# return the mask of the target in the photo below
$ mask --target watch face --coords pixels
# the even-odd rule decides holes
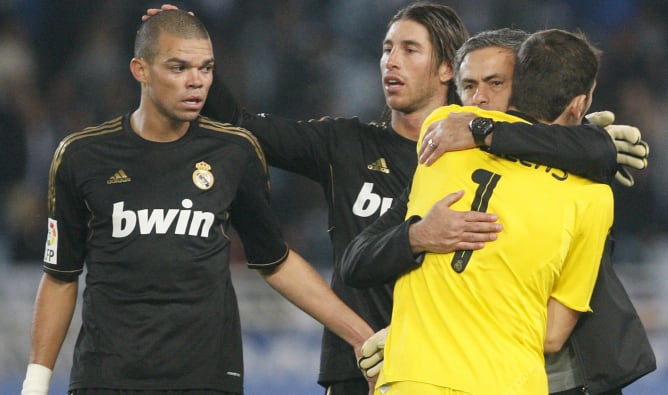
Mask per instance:
[[[476,135],[485,136],[490,133],[493,127],[493,121],[489,118],[484,118],[481,117],[473,119],[471,126],[471,131]]]
[[[473,119],[469,124],[475,143],[478,147],[485,146],[485,137],[492,132],[494,125],[493,119],[488,118],[479,117]]]

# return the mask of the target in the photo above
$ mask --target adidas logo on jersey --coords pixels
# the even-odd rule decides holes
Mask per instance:
[[[121,169],[114,174],[107,180],[107,184],[112,184],[130,182],[131,178],[126,174],[124,170]]]
[[[368,169],[374,171],[379,171],[383,173],[387,174],[391,173],[384,158],[381,157],[381,158],[368,165],[367,166]]]
[[[121,238],[129,236],[138,228],[140,234],[165,234],[169,232],[178,235],[183,235],[207,237],[214,223],[215,217],[214,213],[192,210],[193,201],[189,199],[182,199],[181,206],[185,209],[155,209],[125,210],[123,201],[113,203],[112,222],[112,237]]]

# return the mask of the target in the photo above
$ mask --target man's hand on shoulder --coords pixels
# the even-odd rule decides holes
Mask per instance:
[[[469,125],[470,121],[478,116],[472,113],[450,113],[447,118],[440,120],[429,125],[423,137],[418,155],[419,163],[424,164],[428,166],[432,164],[441,156],[447,152],[462,150],[476,147]]]

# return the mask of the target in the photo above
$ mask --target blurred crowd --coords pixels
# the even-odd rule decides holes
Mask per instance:
[[[162,1],[128,0],[0,0],[0,165],[0,213],[4,226],[0,227],[1,259],[10,262],[31,262],[41,260],[46,232],[46,189],[51,156],[59,140],[67,134],[97,124],[136,108],[139,90],[128,69],[135,31],[146,8],[159,7]],[[206,24],[214,42],[218,72],[245,107],[255,112],[269,112],[296,119],[317,118],[324,115],[358,117],[366,121],[381,120],[385,113],[378,66],[386,23],[397,10],[409,2],[404,0],[190,0],[171,3],[195,12]],[[650,261],[657,246],[668,246],[668,178],[662,169],[668,169],[668,139],[664,138],[668,117],[668,2],[651,0],[457,0],[444,2],[458,11],[472,34],[488,29],[511,27],[532,31],[552,27],[583,31],[603,52],[603,64],[592,110],[613,110],[619,123],[638,125],[650,147],[650,168],[633,174],[637,183],[633,189],[615,186],[616,202],[617,261],[641,264]],[[286,238],[312,262],[328,264],[331,256],[326,231],[327,226],[319,188],[288,174],[272,171],[274,205],[285,224]]]

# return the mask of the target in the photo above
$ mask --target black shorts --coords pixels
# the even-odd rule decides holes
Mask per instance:
[[[70,395],[241,395],[237,393],[209,390],[131,390],[109,389],[94,389],[79,389],[67,392]]]
[[[369,391],[369,385],[367,381],[363,379],[353,380],[338,382],[333,383],[328,386],[326,391],[326,395],[368,395]]]
[[[549,395],[580,395],[589,394],[582,388],[577,388],[569,390],[563,391],[561,391],[556,393],[552,393]],[[617,390],[613,390],[600,394],[601,395],[622,395],[622,390],[620,389],[615,389]]]

